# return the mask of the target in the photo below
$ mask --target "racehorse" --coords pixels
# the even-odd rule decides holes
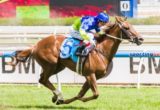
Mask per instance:
[[[61,59],[59,56],[60,52],[60,48],[62,43],[66,37],[65,35],[52,35],[45,38],[41,40],[36,44],[32,47],[28,49],[19,51],[16,51],[16,55],[12,57],[16,60],[16,63],[10,63],[14,66],[18,63],[27,61],[28,58],[33,57],[39,64],[42,67],[43,71],[40,76],[39,82],[52,91],[54,96],[53,95],[52,101],[57,104],[68,104],[76,100],[79,100],[84,102],[89,101],[93,99],[97,99],[99,95],[99,92],[98,92],[96,80],[97,80],[107,75],[108,73],[106,72],[114,56],[117,51],[120,44],[123,40],[126,40],[130,42],[134,43],[138,45],[142,44],[143,40],[143,39],[138,32],[136,32],[132,25],[128,22],[127,22],[125,18],[119,17],[115,17],[115,22],[111,28],[103,35],[99,36],[99,38],[97,38],[97,42],[96,46],[88,55],[86,59],[84,64],[82,73],[81,75],[85,77],[86,80],[83,85],[80,91],[75,97],[68,99],[64,100],[62,95],[61,92],[56,89],[49,80],[51,76],[56,74],[61,71],[66,67],[74,71],[76,71],[76,64],[69,58],[65,59]],[[88,97],[84,97],[84,96],[89,89],[91,89],[93,93],[93,95]]]

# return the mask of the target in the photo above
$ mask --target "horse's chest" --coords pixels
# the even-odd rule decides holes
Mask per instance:
[[[100,76],[102,77],[107,76],[110,74],[113,66],[113,65],[112,61],[110,64],[109,62],[102,64],[102,63],[98,65],[97,64],[96,71],[95,73]]]
[[[105,75],[102,77],[106,77],[111,73],[113,66],[113,62],[111,61],[112,62],[108,63],[105,69],[103,74]]]

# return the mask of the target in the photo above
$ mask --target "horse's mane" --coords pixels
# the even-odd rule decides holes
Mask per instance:
[[[107,38],[105,34],[101,35],[99,37],[95,38],[97,42],[97,43],[101,43],[103,41]]]
[[[110,23],[109,26],[108,25],[106,26],[107,28],[104,30],[105,34],[99,35],[100,36],[96,38],[96,40],[99,44],[100,43],[109,37],[106,36],[106,34],[109,34],[111,29],[115,26],[116,23]]]

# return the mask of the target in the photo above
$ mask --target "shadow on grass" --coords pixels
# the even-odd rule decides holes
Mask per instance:
[[[72,105],[66,106],[67,105],[63,106],[59,105],[61,106],[56,106],[52,105],[54,106],[40,105],[20,105],[18,106],[9,106],[9,108],[22,109],[57,109],[64,110],[62,109],[66,110],[64,109],[75,110],[87,110],[90,108],[86,107],[87,108],[83,107],[70,106]],[[91,109],[93,109],[92,107]]]

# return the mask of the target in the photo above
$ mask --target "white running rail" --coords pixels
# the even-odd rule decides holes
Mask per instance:
[[[27,38],[25,39],[30,38],[43,38],[47,36],[48,35],[54,34],[55,30],[57,34],[67,34],[71,28],[71,26],[0,26],[0,39],[4,39],[17,38],[24,38],[22,39]],[[159,34],[160,36],[160,25],[134,25],[135,29],[141,34],[143,34],[147,35],[152,34],[153,36],[153,32],[155,34]]]

